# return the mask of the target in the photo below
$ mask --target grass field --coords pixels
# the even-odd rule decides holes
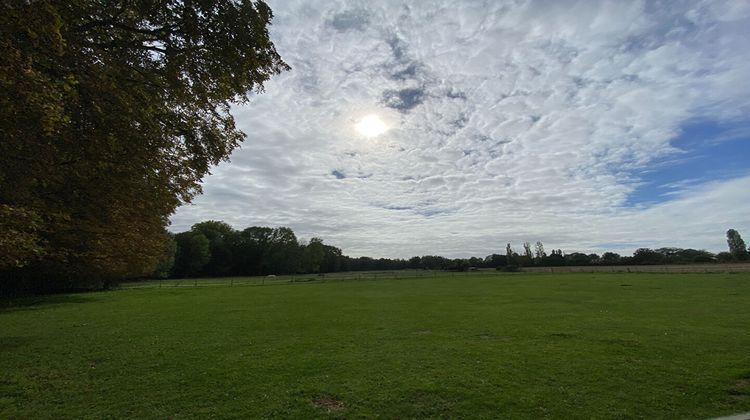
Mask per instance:
[[[146,418],[271,417],[294,418],[334,417],[569,418],[705,418],[750,410],[750,274],[513,274],[272,284],[243,286],[136,288],[97,293],[62,295],[23,301],[0,311],[0,418]]]

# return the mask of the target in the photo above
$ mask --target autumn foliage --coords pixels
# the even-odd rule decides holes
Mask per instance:
[[[165,227],[174,209],[200,192],[199,182],[212,166],[227,158],[244,138],[229,112],[230,103],[247,101],[272,76],[288,69],[270,41],[267,29],[273,14],[263,1],[143,1],[47,0],[30,2],[13,0],[0,2],[0,166],[0,291],[36,291],[104,287],[119,279],[150,274],[162,256],[166,241]]]

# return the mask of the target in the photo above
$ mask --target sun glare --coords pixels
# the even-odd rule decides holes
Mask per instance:
[[[377,136],[385,132],[388,128],[386,124],[377,116],[372,114],[364,117],[355,125],[357,131],[364,136],[369,138]]]

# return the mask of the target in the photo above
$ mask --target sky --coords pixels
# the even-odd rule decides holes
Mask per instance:
[[[505,244],[542,241],[547,249],[589,252],[614,251],[630,255],[636,248],[669,246],[726,251],[725,231],[733,227],[750,239],[750,1],[563,1],[559,0],[461,1],[268,1],[275,14],[271,38],[291,70],[266,83],[266,91],[231,111],[247,137],[241,148],[203,180],[204,194],[177,210],[169,230],[182,232],[201,220],[222,220],[239,229],[251,226],[289,226],[302,240],[317,236],[351,256],[404,257],[427,254],[463,257],[504,253]],[[387,130],[373,137],[361,133],[356,127],[374,120]]]

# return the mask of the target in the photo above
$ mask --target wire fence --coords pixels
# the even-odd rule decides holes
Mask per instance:
[[[201,287],[222,286],[226,287],[245,286],[256,286],[353,281],[363,281],[418,278],[496,276],[504,274],[513,274],[491,269],[483,269],[464,272],[458,272],[431,270],[401,270],[379,271],[349,272],[318,274],[272,275],[266,276],[199,278],[167,279],[154,279],[122,283],[120,287],[126,289],[151,288]],[[579,272],[602,273],[721,273],[750,272],[750,264],[696,264],[694,265],[606,266],[573,266],[551,267],[522,267],[519,271],[534,273],[574,273]]]
[[[469,273],[453,273],[441,271],[423,270],[393,270],[388,271],[343,272],[339,273],[313,274],[277,275],[262,276],[205,278],[163,279],[155,279],[123,283],[119,286],[126,289],[145,288],[205,287],[216,286],[256,286],[303,283],[317,283],[364,280],[375,280],[421,278],[456,275],[465,275]],[[495,270],[484,274],[496,274]]]
[[[674,265],[632,265],[610,266],[571,266],[549,267],[526,267],[520,269],[523,271],[528,272],[566,273],[573,272],[615,272],[638,273],[723,273],[750,272],[750,263],[733,263],[729,264],[696,264]]]

